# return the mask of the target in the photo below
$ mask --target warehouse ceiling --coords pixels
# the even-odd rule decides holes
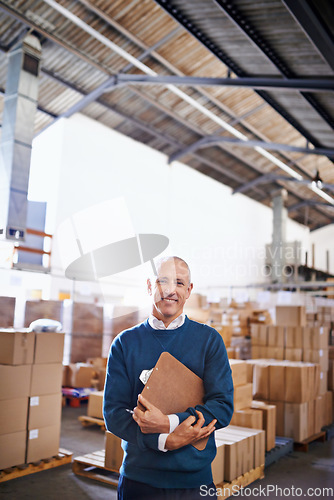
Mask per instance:
[[[80,112],[126,135],[166,154],[171,162],[178,160],[263,204],[270,206],[273,195],[284,187],[288,193],[286,204],[290,217],[313,230],[334,223],[334,6],[332,0],[265,0],[257,3],[252,0],[95,0],[0,0],[0,108],[2,112],[7,70],[7,54],[16,47],[28,32],[37,35],[41,41],[42,51],[38,110],[35,122],[35,135],[60,119]],[[311,184],[318,170],[323,185]]]

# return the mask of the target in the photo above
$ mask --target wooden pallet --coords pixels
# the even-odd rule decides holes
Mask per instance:
[[[72,465],[72,469],[75,474],[90,478],[117,487],[119,475],[117,470],[106,469],[104,465],[105,454],[105,450],[100,450],[74,459]],[[235,479],[234,481],[221,483],[216,486],[219,493],[225,494],[225,496],[217,496],[223,500],[227,498],[237,491],[237,489],[247,486],[258,479],[262,479],[264,476],[264,465],[256,468]]]
[[[102,431],[105,431],[106,429],[105,423],[103,419],[101,419],[94,417],[83,415],[84,416],[79,416],[78,419],[81,423],[83,427],[86,427],[94,425],[99,425]]]
[[[58,455],[49,458],[43,459],[37,462],[19,465],[6,469],[0,471],[0,482],[4,482],[13,479],[56,467],[66,464],[71,463],[72,459],[72,453],[64,449],[59,449]]]
[[[220,483],[216,485],[217,493],[217,497],[222,500],[224,500],[228,498],[235,493],[241,488],[249,485],[258,479],[264,478],[264,465],[262,465],[252,470],[237,478],[231,482],[226,482]]]
[[[326,433],[327,432],[323,431],[313,435],[301,442],[295,442],[294,445],[294,449],[295,451],[308,452],[309,445],[313,442],[319,441],[321,442],[325,442],[326,440]]]
[[[74,458],[72,465],[72,469],[75,474],[79,475],[102,482],[106,483],[117,488],[119,475],[118,471],[105,468],[104,464],[105,460],[105,449],[96,451],[86,455]]]
[[[278,461],[279,459],[293,451],[293,439],[291,438],[277,437],[276,435],[275,442],[275,447],[269,451],[266,452],[265,457],[265,467],[267,467],[273,463]]]

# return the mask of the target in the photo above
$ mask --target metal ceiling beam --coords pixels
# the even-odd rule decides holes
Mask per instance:
[[[325,206],[328,208],[333,208],[334,210],[334,207],[329,205],[324,202],[317,201],[313,200],[305,200],[301,202],[290,206],[288,207],[287,208],[289,212],[292,211],[298,210],[304,207],[309,206]]]
[[[254,179],[238,187],[238,188],[234,189],[233,194],[242,193],[258,185],[273,182],[280,181],[293,182],[303,184],[308,186],[312,184],[312,179],[307,179],[299,180],[292,177],[278,175],[272,174],[265,174]],[[323,183],[323,187],[330,190],[334,190],[334,184]],[[319,201],[320,206],[322,204],[325,206],[332,208],[334,206]],[[318,202],[314,203],[318,204]]]
[[[8,14],[13,18],[23,23],[24,25],[34,29],[37,32],[41,34],[48,39],[75,55],[79,57],[86,62],[91,65],[103,72],[110,75],[110,71],[98,63],[81,52],[77,48],[73,47],[62,39],[52,34],[31,20],[27,18],[20,12],[12,6],[7,5],[4,1],[0,0],[0,10],[2,10]]]
[[[186,17],[179,8],[172,4],[171,0],[154,0],[158,5],[166,11],[169,15],[183,26],[185,30],[193,36],[215,56],[239,77],[244,77],[248,76],[243,69],[218,46],[211,40],[209,36],[201,31],[196,25],[196,23]],[[297,120],[271,96],[268,92],[261,90],[254,91],[276,111],[302,135],[310,142],[316,146],[322,147],[320,142]],[[230,6],[234,7],[235,5],[229,2]]]
[[[285,77],[290,79],[296,77],[287,64],[285,64],[274,48],[266,41],[260,33],[242,13],[238,9],[232,2],[226,2],[226,0],[214,0],[215,2],[224,12],[248,37],[275,66]],[[334,119],[313,95],[308,94],[301,90],[301,94],[304,98],[331,127],[334,128]]]
[[[173,154],[169,159],[169,164],[173,161],[177,160],[186,155],[201,148],[209,147],[213,145],[225,142],[235,144],[241,147],[251,148],[260,147],[264,149],[279,151],[296,152],[306,154],[311,154],[332,157],[334,158],[334,149],[326,148],[316,148],[312,149],[307,147],[305,148],[293,146],[292,145],[275,143],[263,141],[249,140],[245,141],[232,137],[218,136],[212,135],[214,136],[207,136],[187,147]]]
[[[33,25],[34,28],[48,38],[49,38],[57,43],[58,43],[64,47],[85,60],[91,64],[93,64],[101,70],[102,72],[109,73],[104,67],[97,63],[96,63],[83,55],[82,53],[75,48],[63,44],[55,37],[46,32],[38,26]],[[29,25],[34,24],[26,21],[23,16],[21,16],[24,23],[25,22]],[[205,159],[199,157],[198,160],[205,163]],[[298,198],[297,194],[294,193],[292,194]],[[12,14],[15,18],[17,15]],[[0,6],[1,8],[1,4],[4,2],[0,2]],[[238,158],[239,161],[243,161],[242,160]],[[47,2],[51,4],[51,1]],[[221,173],[221,169],[217,168],[219,169]]]
[[[282,1],[304,31],[307,36],[323,58],[324,58],[334,71],[334,60],[333,39],[329,34],[323,24],[316,15],[306,0],[283,0]]]
[[[334,91],[334,78],[315,79],[297,78],[285,80],[280,78],[265,77],[217,78],[187,76],[167,75],[163,75],[153,76],[145,74],[118,74],[116,77],[119,83],[143,84],[166,85],[185,85],[194,87],[199,86],[216,86],[239,87],[245,87],[259,90],[270,89],[276,89],[306,91],[312,91],[316,92],[323,91]]]
[[[174,147],[179,149],[183,146],[182,143],[176,140],[172,137],[166,135],[158,131],[155,127],[151,127],[137,119],[122,112],[115,105],[114,107],[100,98],[96,102],[100,104],[125,120],[130,122],[147,133],[169,144]],[[237,182],[240,182],[240,176],[234,174],[233,170],[225,168],[217,163],[195,153],[193,156],[196,160],[213,169],[219,173]],[[64,80],[48,71],[45,74],[59,83],[83,95],[90,95],[85,93],[82,89],[76,87],[71,83]]]

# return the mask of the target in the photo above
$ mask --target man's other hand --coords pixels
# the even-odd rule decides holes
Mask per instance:
[[[194,416],[190,416],[179,425],[167,438],[165,446],[167,450],[174,450],[190,444],[194,444],[201,439],[208,437],[215,429],[216,419],[212,420],[208,425],[203,427],[205,421],[202,413],[196,410],[198,417],[196,424],[194,424],[196,419]]]
[[[139,426],[141,430],[144,434],[153,433],[169,433],[170,429],[170,424],[168,416],[163,414],[159,409],[152,404],[147,401],[142,395],[139,394],[137,404],[140,403],[144,410],[140,409],[137,405],[134,409],[133,418]]]

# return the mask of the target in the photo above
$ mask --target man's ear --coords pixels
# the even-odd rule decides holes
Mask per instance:
[[[148,294],[151,295],[152,295],[152,286],[151,281],[148,277],[147,282],[147,286]]]
[[[190,284],[188,287],[186,300],[187,299],[190,297],[191,292],[193,288],[193,283],[190,283]]]

